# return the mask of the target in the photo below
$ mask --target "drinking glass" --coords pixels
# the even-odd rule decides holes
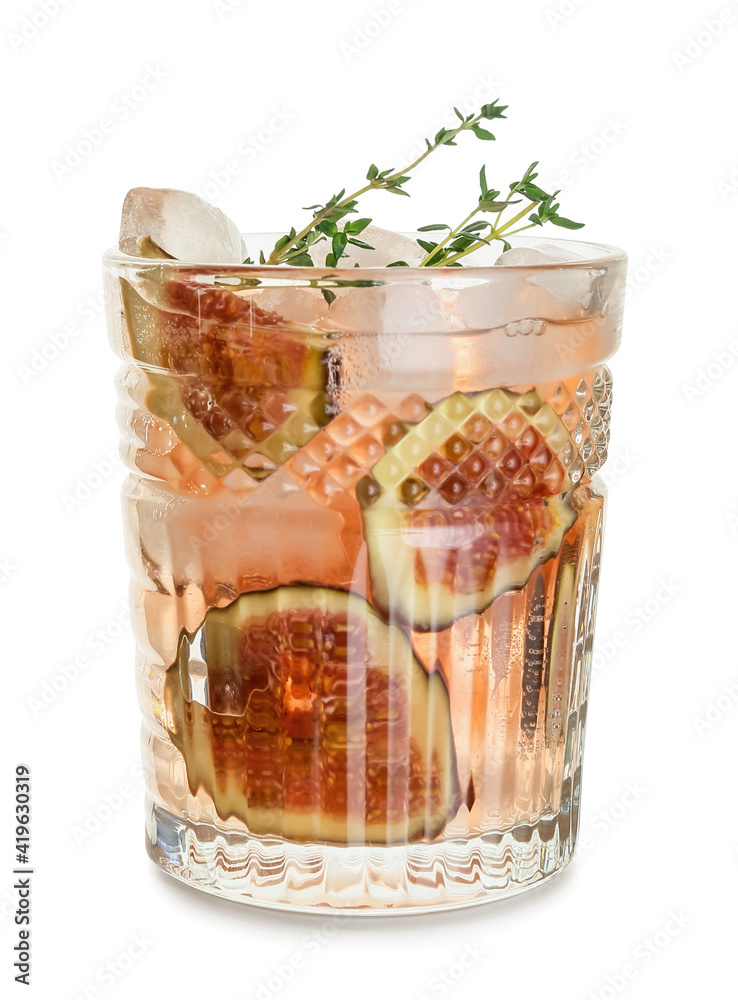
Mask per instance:
[[[520,264],[435,268],[344,269],[204,265],[107,252],[105,266],[110,340],[122,363],[117,382],[124,458],[130,471],[123,492],[147,791],[147,840],[150,857],[168,873],[217,895],[267,906],[366,913],[433,910],[499,899],[550,878],[567,864],[575,848],[605,498],[598,472],[607,457],[612,380],[605,363],[619,344],[626,265],[625,254],[610,246],[550,239],[544,256],[522,252]]]

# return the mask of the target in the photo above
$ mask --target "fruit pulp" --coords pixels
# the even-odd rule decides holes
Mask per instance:
[[[190,790],[206,789],[221,820],[235,817],[255,835],[277,835],[300,841],[388,843],[435,837],[458,802],[447,692],[439,675],[426,673],[400,628],[386,625],[364,600],[345,591],[303,587],[286,587],[243,595],[227,607],[209,611],[199,632],[181,634],[176,662],[166,671],[165,700],[171,738],[184,758]],[[202,663],[207,667],[207,685],[202,684]]]

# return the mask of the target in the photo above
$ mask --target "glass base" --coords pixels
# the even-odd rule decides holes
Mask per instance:
[[[418,913],[476,905],[509,897],[545,882],[563,869],[572,857],[576,835],[576,815],[562,812],[534,826],[520,826],[506,833],[445,841],[437,844],[412,844],[393,847],[337,846],[241,836],[183,820],[159,808],[149,799],[147,806],[147,853],[163,870],[192,886],[227,899],[272,908],[307,912],[326,911],[360,915]]]

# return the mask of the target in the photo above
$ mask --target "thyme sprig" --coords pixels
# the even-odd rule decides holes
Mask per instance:
[[[509,237],[530,228],[549,222],[566,229],[579,229],[584,225],[561,216],[558,211],[560,206],[556,199],[560,191],[549,194],[536,184],[538,160],[528,167],[521,179],[510,184],[507,196],[500,198],[501,191],[488,188],[485,165],[480,169],[480,192],[477,203],[469,214],[455,227],[444,224],[432,224],[418,228],[420,232],[447,231],[446,237],[436,242],[417,239],[418,244],[426,251],[426,256],[417,267],[458,266],[461,259],[496,240],[502,241],[504,250],[510,249]],[[509,207],[527,200],[526,205],[511,217],[504,220]],[[491,221],[475,218],[481,214],[492,214],[496,217]],[[528,223],[512,229],[521,220]],[[518,193],[523,197],[514,198]]]
[[[339,223],[347,216],[357,211],[358,198],[372,190],[384,190],[395,195],[410,196],[403,186],[411,179],[411,173],[432,153],[442,146],[455,146],[457,136],[464,131],[470,131],[478,138],[485,141],[495,140],[495,136],[481,123],[505,117],[506,106],[500,106],[496,100],[483,106],[477,114],[464,115],[458,109],[454,109],[460,123],[457,127],[439,129],[433,140],[425,139],[426,149],[410,165],[401,170],[390,168],[381,170],[372,162],[366,174],[367,183],[347,196],[345,187],[323,204],[310,205],[305,209],[313,213],[309,222],[299,231],[293,228],[278,240],[268,258],[261,254],[259,262],[273,265],[286,263],[295,266],[312,266],[311,250],[318,244],[330,239],[332,246],[326,262],[328,267],[334,267],[350,243],[372,249],[370,245],[355,239],[372,220],[364,219],[346,222],[341,230]]]
[[[325,258],[326,267],[336,268],[350,245],[369,250],[375,249],[360,236],[372,222],[371,218],[346,219],[357,212],[359,198],[372,190],[384,190],[397,195],[408,196],[405,186],[411,178],[411,173],[433,152],[442,146],[455,146],[459,133],[470,131],[479,139],[489,141],[496,137],[481,123],[505,117],[506,107],[495,101],[483,106],[477,114],[466,115],[454,108],[460,124],[453,128],[441,128],[432,141],[426,138],[424,152],[402,171],[391,168],[381,170],[372,162],[366,174],[367,183],[347,196],[345,187],[325,203],[308,206],[305,210],[313,212],[310,220],[299,232],[293,227],[277,241],[269,257],[260,253],[260,263],[273,265],[284,264],[305,267],[313,267],[312,251],[318,244],[330,241],[331,247]],[[500,240],[505,251],[510,249],[509,237],[547,222],[573,231],[584,226],[559,214],[558,189],[550,195],[536,183],[538,160],[529,166],[520,179],[509,184],[506,196],[488,185],[485,165],[479,172],[479,195],[470,212],[455,226],[437,223],[419,227],[421,233],[444,232],[444,236],[435,241],[418,237],[417,242],[426,254],[417,267],[459,266],[462,259],[484,246]],[[403,259],[386,266],[410,266]],[[526,203],[511,215],[512,207],[522,202]],[[329,301],[333,294],[324,292]]]

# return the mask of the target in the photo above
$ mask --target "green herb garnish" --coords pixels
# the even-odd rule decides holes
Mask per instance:
[[[272,265],[283,264],[305,267],[313,266],[311,251],[316,245],[330,240],[331,248],[326,257],[326,266],[335,269],[350,244],[371,250],[373,246],[358,238],[373,220],[363,218],[342,222],[346,216],[357,213],[358,199],[371,190],[383,190],[408,197],[405,187],[413,170],[440,146],[454,146],[456,137],[463,131],[471,131],[479,140],[490,141],[496,138],[481,122],[505,117],[506,107],[494,101],[483,106],[478,113],[465,116],[457,109],[453,109],[461,123],[453,129],[442,128],[433,140],[425,139],[426,149],[416,160],[403,170],[386,169],[381,171],[372,163],[366,175],[367,183],[348,196],[344,188],[325,203],[307,206],[312,215],[310,222],[299,231],[293,228],[278,240],[268,258],[260,253],[260,263]],[[443,223],[420,227],[419,232],[447,232],[440,241],[417,239],[426,256],[418,266],[460,266],[461,258],[496,240],[502,242],[505,250],[510,248],[508,237],[527,229],[549,222],[568,229],[580,229],[582,225],[559,215],[558,191],[548,194],[535,184],[537,160],[526,171],[521,179],[508,185],[508,194],[501,198],[501,192],[488,188],[485,166],[479,171],[480,193],[471,212],[455,228]],[[527,204],[510,218],[506,218],[511,207],[525,200]],[[408,266],[406,262],[399,260],[387,266]],[[485,214],[495,216],[492,221],[476,217]],[[520,222],[526,223],[516,228],[511,228]]]
[[[470,213],[454,228],[446,224],[434,224],[418,228],[420,232],[426,232],[447,230],[447,235],[438,242],[421,240],[417,241],[427,254],[418,266],[455,266],[461,258],[496,240],[502,241],[504,250],[511,249],[507,237],[547,222],[569,229],[580,229],[584,224],[569,220],[558,214],[559,205],[555,200],[559,193],[548,194],[533,182],[538,175],[535,171],[538,161],[530,165],[520,180],[510,184],[507,196],[500,200],[500,191],[488,188],[485,165],[480,170],[480,193],[477,203]],[[507,220],[503,219],[508,209],[523,200],[527,201],[525,207]],[[494,214],[494,221],[474,218],[480,214]],[[525,220],[528,224],[513,228],[517,223]],[[519,193],[523,198],[514,198]]]

